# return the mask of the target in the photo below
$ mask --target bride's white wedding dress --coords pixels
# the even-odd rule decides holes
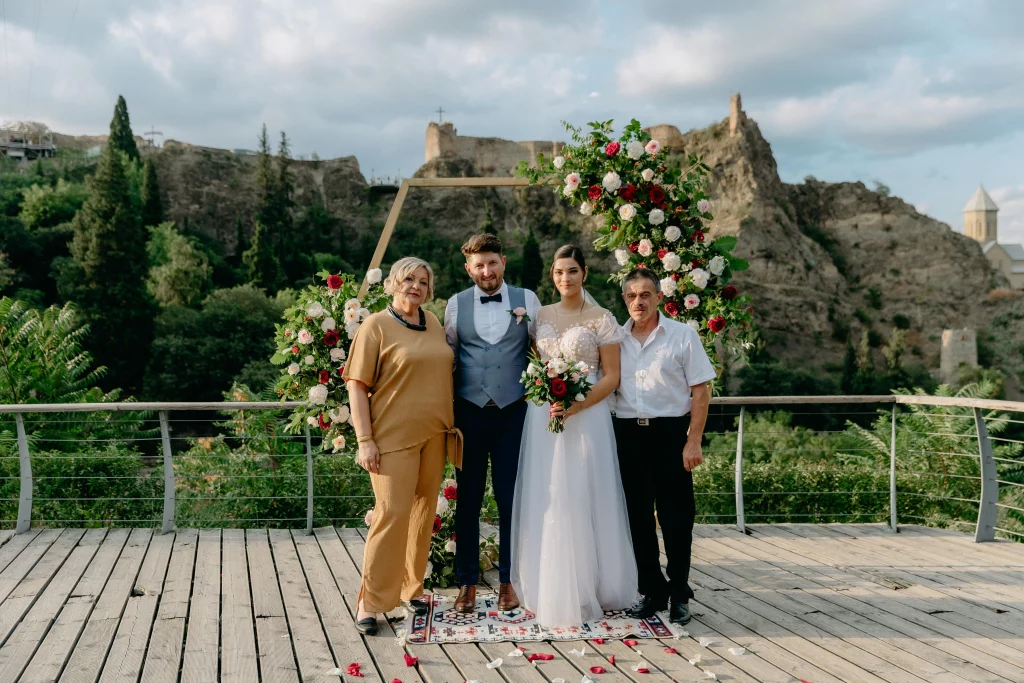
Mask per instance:
[[[625,609],[636,600],[637,577],[609,407],[606,400],[566,419],[564,433],[548,433],[549,407],[529,404],[523,435],[512,522],[512,581],[524,607],[535,613],[539,624],[550,627],[578,625],[602,617],[605,610]],[[544,361],[555,355],[586,362],[593,370],[590,379],[596,384],[600,371],[599,346],[618,343],[624,332],[609,312],[596,306],[569,320],[547,305],[538,312],[536,345]]]

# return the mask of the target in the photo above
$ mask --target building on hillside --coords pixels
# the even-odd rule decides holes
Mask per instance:
[[[40,158],[51,158],[56,156],[57,148],[53,140],[53,134],[44,125],[40,124],[19,122],[20,123],[0,127],[0,157],[22,161],[28,161]]]
[[[1024,246],[1017,244],[1002,244],[998,242],[997,219],[998,207],[981,185],[967,203],[962,212],[964,216],[964,234],[981,243],[983,252],[993,266],[1005,275],[1011,286],[1016,289],[1024,289]]]

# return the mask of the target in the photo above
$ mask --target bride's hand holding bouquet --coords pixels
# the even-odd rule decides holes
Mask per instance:
[[[588,378],[589,366],[583,362],[554,357],[545,362],[535,353],[531,353],[528,365],[522,376],[521,381],[525,387],[527,398],[540,407],[551,403],[551,418],[548,424],[548,431],[555,433],[564,432],[564,418],[579,412],[582,403],[593,386]]]

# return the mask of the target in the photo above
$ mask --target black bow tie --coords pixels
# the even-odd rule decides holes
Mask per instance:
[[[489,296],[480,296],[479,298],[481,303],[484,304],[491,302],[502,302],[502,295],[499,291],[499,293]]]

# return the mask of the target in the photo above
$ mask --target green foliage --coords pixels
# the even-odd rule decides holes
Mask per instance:
[[[882,308],[882,296],[881,289],[877,287],[870,287],[867,292],[867,298],[869,306],[874,309],[879,310]]]
[[[87,194],[85,185],[67,182],[60,178],[55,186],[45,185],[34,185],[25,189],[20,215],[22,223],[29,230],[54,227],[71,221],[86,200]]]
[[[840,275],[844,277],[848,277],[847,263],[843,254],[841,246],[836,238],[831,235],[828,231],[815,225],[801,224],[801,229],[804,234],[813,241],[817,243],[829,256]]]
[[[142,220],[144,226],[155,226],[163,222],[163,209],[157,175],[155,166],[151,158],[147,158],[143,165],[141,190]]]
[[[248,282],[257,287],[265,289],[270,292],[276,291],[281,284],[283,276],[280,263],[275,253],[272,242],[262,223],[257,222],[253,234],[250,247],[242,254],[242,261]]]
[[[169,221],[149,228],[151,236],[147,248],[150,266],[147,288],[150,293],[161,306],[180,305],[191,306],[199,301],[202,295],[210,288],[211,270],[206,254],[195,246],[192,241],[179,233]]]
[[[834,380],[827,375],[820,375],[810,369],[799,368],[795,369],[786,367],[778,363],[759,363],[755,362],[741,368],[737,373],[740,383],[738,395],[743,396],[807,396],[835,394],[837,388]]]
[[[871,318],[869,314],[862,309],[857,309],[854,313],[854,317],[863,324],[867,325],[871,325]]]
[[[892,322],[897,329],[906,330],[910,329],[911,325],[911,321],[909,317],[901,313],[897,313],[892,316]]]
[[[494,235],[498,235],[494,222],[489,201],[486,205],[485,217],[480,228],[480,232]]]
[[[125,154],[129,160],[137,162],[140,160],[140,154],[132,132],[128,110],[125,99],[119,95],[116,103],[113,117],[110,126],[110,132],[107,145],[107,150],[112,148]]]
[[[521,287],[535,291],[537,290],[544,275],[544,264],[539,243],[531,226],[522,249],[522,265],[520,277]]]

